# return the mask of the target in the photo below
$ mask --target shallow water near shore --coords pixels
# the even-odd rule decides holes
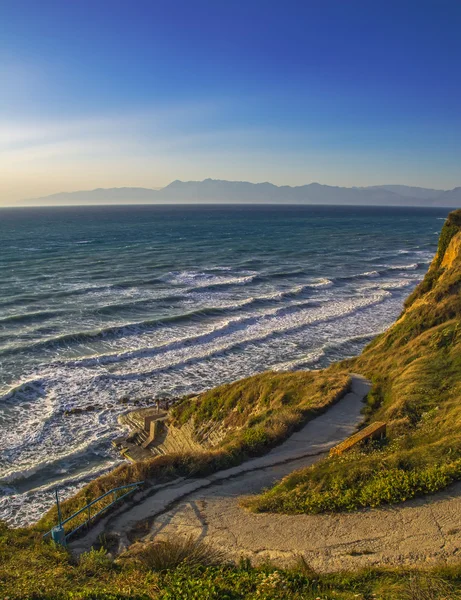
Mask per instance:
[[[59,484],[63,498],[121,461],[109,443],[121,432],[116,417],[137,403],[146,404],[156,397],[171,397],[194,392],[269,369],[287,370],[320,368],[342,358],[358,354],[366,343],[395,320],[407,295],[423,277],[434,254],[439,233],[448,209],[264,206],[152,206],[0,209],[0,517],[15,525],[33,522],[53,503],[52,489]]]

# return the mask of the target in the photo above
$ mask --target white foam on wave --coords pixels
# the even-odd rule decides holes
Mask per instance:
[[[364,283],[356,288],[361,292],[368,292],[371,290],[376,290],[380,289],[385,290],[393,290],[402,289],[413,285],[422,278],[415,279],[411,278],[407,278],[403,279],[398,279],[382,280],[378,282],[372,283]]]
[[[322,346],[304,355],[293,360],[276,364],[272,366],[272,369],[276,371],[289,371],[298,370],[302,367],[315,365],[320,359],[325,357],[328,351],[356,342],[363,342],[371,338],[370,333],[367,333],[340,338],[326,343]],[[373,332],[375,334],[382,332],[378,330]]]
[[[315,301],[305,299],[292,301],[280,307],[262,309],[258,312],[242,313],[233,318],[224,318],[203,324],[192,325],[180,329],[171,327],[150,332],[140,330],[138,335],[133,339],[132,348],[124,351],[98,355],[67,361],[63,364],[76,367],[89,367],[105,365],[113,365],[119,369],[123,363],[129,363],[134,360],[151,360],[155,357],[167,356],[169,361],[170,353],[193,349],[218,339],[229,340],[229,336],[240,337],[239,343],[257,340],[262,334],[263,337],[295,327],[306,326],[314,321],[340,317],[343,313],[379,302],[386,298],[388,292],[381,290],[369,298],[349,299],[343,302],[333,302],[331,298]],[[255,336],[247,335],[254,331],[262,332]],[[170,367],[176,362],[169,362]],[[133,344],[138,347],[133,349]]]
[[[412,253],[417,257],[417,258],[420,263],[424,263],[426,264],[431,263],[435,256],[433,252],[425,250],[417,250]]]
[[[312,283],[305,284],[305,287],[317,288],[318,287],[330,287],[334,285],[333,281],[327,278],[321,278],[316,281],[310,282]]]
[[[86,433],[79,444],[68,448],[64,445],[56,448],[57,452],[54,454],[49,454],[39,463],[32,464],[30,461],[31,457],[30,453],[26,451],[25,444],[16,439],[15,452],[16,456],[11,457],[9,462],[10,466],[0,472],[2,483],[11,484],[31,477],[40,471],[48,469],[59,462],[75,462],[94,448],[100,447],[104,440],[100,433],[97,437],[89,432],[86,427]],[[36,443],[36,440],[26,440],[27,445]],[[23,460],[18,464],[19,457]]]
[[[400,270],[398,271],[407,270],[415,270],[419,268],[419,265],[416,261],[415,263],[400,265],[396,265],[386,264],[382,266],[388,270]]]
[[[346,275],[341,275],[338,279],[350,280],[366,278],[370,278],[379,277],[380,275],[379,271],[373,270],[369,270],[371,271],[368,271]]]
[[[235,311],[240,314],[234,321],[242,321],[246,319],[270,315],[305,305],[308,300],[290,300],[283,305],[268,309],[257,306],[258,302],[285,299],[302,294],[302,292],[310,288],[323,288],[332,286],[332,282],[327,279],[321,279],[273,292],[247,297],[229,302],[230,295],[217,297],[211,293],[195,292],[200,295],[192,300],[192,309],[190,313],[183,313],[165,321],[160,318],[144,321],[118,323],[117,321],[106,322],[103,328],[72,333],[36,340],[29,340],[22,344],[16,342],[12,348],[16,351],[45,348],[53,348],[56,353],[58,347],[86,349],[86,357],[82,359],[80,364],[87,364],[115,362],[123,359],[123,354],[114,349],[126,346],[126,337],[134,337],[130,350],[125,352],[129,358],[134,350],[133,345],[145,349],[144,336],[153,330],[158,347],[171,342],[181,341],[184,337],[183,331],[194,327],[193,318],[205,317],[208,310],[211,318],[218,318],[211,313],[215,309]],[[113,352],[103,353],[101,347],[114,348]],[[208,325],[204,322],[199,328],[207,330]],[[95,344],[98,350],[92,349],[88,344]],[[190,323],[185,322],[184,317],[190,317]],[[247,306],[250,310],[241,312]],[[210,329],[215,329],[213,323]],[[147,349],[152,350],[152,344]]]
[[[173,271],[159,277],[159,280],[169,284],[185,286],[196,289],[202,287],[206,287],[226,285],[239,285],[251,282],[259,274],[254,271],[245,271],[238,275],[228,275],[230,276],[216,275],[210,272],[196,271]]]
[[[102,375],[105,380],[127,377],[132,377],[132,372],[145,377],[156,375],[159,370],[178,368],[188,362],[202,359],[250,344],[259,344],[272,337],[281,335],[293,330],[306,327],[313,324],[341,318],[348,314],[379,303],[392,295],[388,291],[382,290],[370,296],[324,303],[318,306],[309,307],[299,311],[285,313],[281,310],[277,310],[260,318],[228,320],[220,322],[213,330],[206,334],[200,334],[192,338],[185,338],[180,341],[166,345],[162,348],[153,348],[121,357],[116,361],[111,369],[111,373]]]
[[[38,443],[47,425],[54,416],[56,409],[56,403],[53,394],[48,393],[46,380],[41,378],[27,380],[9,389],[0,399],[3,408],[0,423],[0,477],[4,476],[9,456],[14,456],[14,449],[23,445]],[[28,418],[24,417],[26,412]]]

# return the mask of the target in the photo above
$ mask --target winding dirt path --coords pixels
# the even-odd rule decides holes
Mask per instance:
[[[268,559],[284,566],[291,563],[301,554],[313,568],[319,571],[333,571],[377,565],[408,565],[458,561],[461,556],[461,483],[442,493],[396,506],[345,514],[317,515],[297,515],[251,514],[239,508],[239,498],[259,492],[294,470],[312,464],[331,447],[353,433],[361,420],[362,401],[369,388],[369,382],[358,376],[353,376],[352,391],[325,413],[312,421],[267,455],[203,479],[184,479],[161,486],[156,491],[121,513],[110,516],[84,538],[75,542],[72,547],[78,552],[87,549],[101,532],[119,534],[121,549],[135,539],[146,540],[174,536],[192,536],[202,539],[219,548],[231,559],[238,560],[241,556],[249,557],[254,564]]]

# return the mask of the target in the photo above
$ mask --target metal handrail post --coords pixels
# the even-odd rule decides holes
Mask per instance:
[[[58,523],[60,527],[62,524],[62,519],[60,506],[58,494],[58,489],[56,486],[55,491],[56,503],[57,507],[58,517]]]

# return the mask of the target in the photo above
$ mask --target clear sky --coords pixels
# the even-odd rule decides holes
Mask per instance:
[[[215,178],[295,185],[316,181],[334,185],[410,184],[448,189],[461,184],[461,1],[457,0],[277,0],[210,1],[192,0],[0,0],[0,203],[62,191],[121,186],[161,187],[173,180]]]

